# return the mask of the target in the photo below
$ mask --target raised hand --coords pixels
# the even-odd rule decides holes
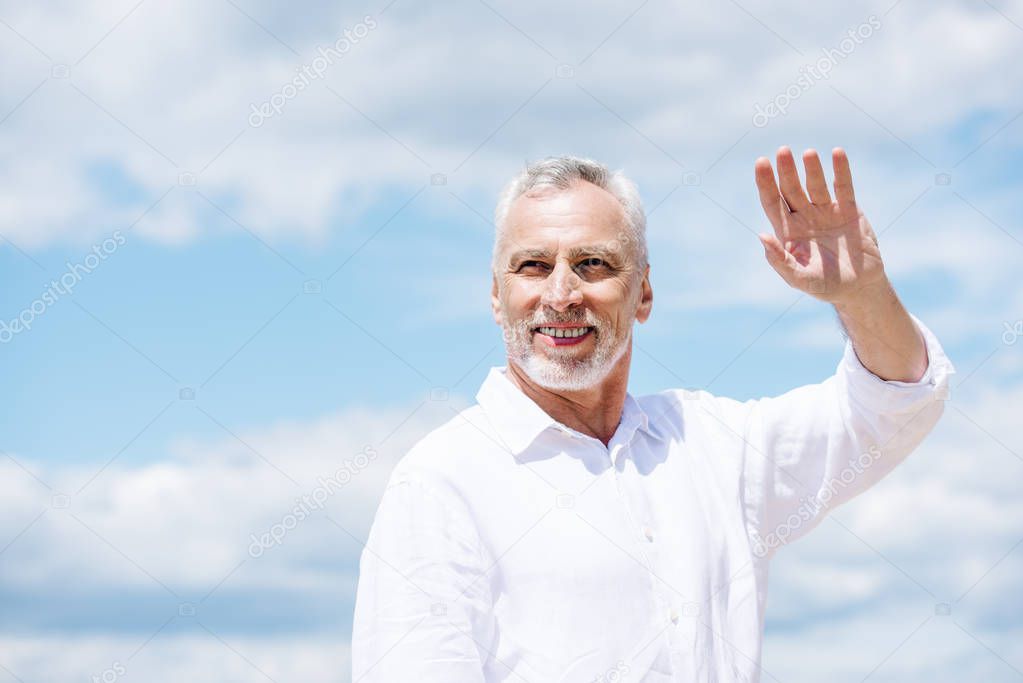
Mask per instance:
[[[830,303],[846,302],[886,284],[887,280],[876,237],[868,221],[856,205],[848,158],[841,147],[832,149],[835,199],[830,197],[821,162],[815,150],[809,149],[802,154],[809,198],[801,185],[792,151],[785,145],[776,152],[780,191],[769,159],[760,156],[755,163],[755,176],[762,206],[774,229],[774,235],[759,233],[768,262],[790,286]]]

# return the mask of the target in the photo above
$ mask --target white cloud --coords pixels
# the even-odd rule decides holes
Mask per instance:
[[[200,174],[196,188],[178,186],[137,225],[137,234],[165,245],[188,244],[213,230],[203,193],[264,239],[322,244],[391,192],[407,197],[441,171],[460,197],[488,198],[525,159],[564,151],[595,156],[634,175],[650,209],[694,170],[701,183],[678,188],[651,216],[651,244],[659,311],[702,310],[739,305],[786,307],[796,296],[767,265],[754,232],[767,229],[753,185],[752,161],[780,146],[850,149],[859,199],[880,237],[890,275],[908,283],[940,273],[951,281],[922,317],[945,342],[981,338],[1001,350],[974,379],[953,408],[919,452],[870,492],[834,514],[851,532],[828,522],[774,564],[770,616],[786,626],[768,633],[764,666],[785,681],[832,671],[859,680],[933,610],[934,597],[953,601],[980,579],[952,615],[1021,670],[1017,588],[1022,548],[1005,557],[1023,527],[1018,491],[1023,446],[1016,436],[1021,391],[997,387],[992,378],[1020,368],[1019,346],[1001,346],[1002,323],[1021,318],[1020,247],[980,213],[1021,238],[1016,184],[986,180],[1003,150],[1019,149],[1020,125],[997,130],[1017,112],[1019,31],[991,6],[947,1],[920,11],[903,2],[886,16],[881,30],[765,129],[751,129],[752,108],[786,89],[804,65],[870,14],[889,8],[828,7],[812,14],[765,2],[709,9],[647,3],[601,45],[632,9],[610,4],[547,7],[542,19],[526,7],[476,4],[428,8],[397,0],[366,40],[259,129],[247,127],[250,106],[277,92],[316,52],[363,16],[332,4],[304,7],[302,13],[238,3],[300,53],[296,56],[227,3],[137,3],[119,2],[4,4],[0,57],[9,67],[1,102],[0,221],[3,235],[24,249],[87,244],[131,223],[187,171]],[[254,428],[214,442],[178,441],[167,459],[138,467],[117,460],[64,509],[51,507],[53,491],[73,494],[99,467],[20,462],[54,488],[50,491],[9,460],[0,460],[0,534],[13,541],[0,558],[6,590],[58,601],[78,622],[76,634],[6,633],[4,666],[27,680],[68,680],[98,673],[129,654],[151,633],[132,622],[130,635],[104,635],[121,613],[148,618],[178,603],[146,571],[184,599],[195,602],[226,577],[209,602],[213,615],[223,599],[243,614],[264,601],[348,609],[358,543],[322,518],[304,522],[259,558],[248,558],[249,534],[264,532],[346,458],[382,439],[417,406]],[[1006,675],[1009,669],[960,629],[935,618],[872,678],[879,680],[982,680]],[[347,640],[319,622],[316,634],[258,637],[227,627],[224,638],[276,679],[346,680]],[[130,666],[147,680],[248,680],[254,669],[211,635],[165,633],[152,640]],[[389,467],[419,434],[450,416],[449,405],[427,403],[387,441],[379,459],[327,503],[331,516],[356,535],[366,530]],[[436,281],[431,314],[443,321],[464,317],[471,290],[486,310],[486,270],[474,266]],[[804,346],[838,345],[838,332],[820,316],[795,329]],[[90,168],[112,160],[124,176],[105,189]],[[70,68],[70,79],[51,78],[51,62],[27,41]],[[557,63],[574,64],[574,79],[554,78]],[[127,18],[79,64],[74,63],[126,14]],[[997,136],[957,168],[954,162],[996,132]],[[1023,17],[1023,2],[999,5],[1009,17]],[[372,118],[370,122],[322,86],[328,85]],[[935,186],[936,172],[951,172],[952,186]],[[797,55],[757,19],[801,49]],[[452,200],[447,208],[462,219],[467,211]],[[261,455],[299,482],[294,486]]]
[[[0,638],[0,645],[5,653],[4,668],[18,677],[42,683],[63,683],[74,680],[144,680],[150,683],[170,683],[184,680],[200,682],[226,682],[264,680],[324,683],[348,680],[351,666],[348,639],[345,634],[327,634],[257,637],[232,635],[222,636],[218,633],[174,634],[173,624],[146,643],[149,633],[130,636],[32,636]],[[156,632],[160,625],[155,623],[152,631]]]
[[[797,683],[820,680],[822,674],[835,681],[860,681],[867,679],[879,682],[904,683],[908,681],[947,682],[970,680],[1011,680],[1019,674],[1021,652],[1019,648],[1023,631],[1017,628],[1000,633],[991,633],[949,616],[936,616],[928,604],[918,604],[916,611],[881,607],[869,616],[825,620],[811,630],[802,629],[769,633],[764,646],[764,680],[779,680]],[[989,651],[985,646],[999,652],[1004,661]]]
[[[764,666],[782,680],[801,680],[821,671],[859,681],[928,616],[935,617],[876,678],[880,680],[981,680],[984,672],[997,677],[1012,674],[1000,657],[1023,669],[1023,653],[1018,646],[1018,577],[1023,569],[1023,507],[1018,498],[1018,482],[1023,473],[1023,446],[1017,436],[1015,408],[1023,397],[1021,386],[995,392],[978,376],[979,396],[955,392],[938,427],[901,466],[870,490],[830,514],[832,518],[807,537],[780,551],[773,564]],[[950,604],[951,616],[937,615],[938,603]],[[972,637],[985,641],[996,655],[979,645]],[[980,423],[987,435],[970,420]]]
[[[613,159],[633,170],[643,187],[668,189],[680,170],[658,147],[699,172],[717,160],[750,126],[754,103],[783,90],[820,48],[835,44],[870,11],[821,13],[776,28],[803,47],[801,57],[738,7],[693,14],[691,9],[647,4],[603,43],[626,14],[612,5],[541,21],[503,9],[520,32],[485,7],[420,10],[400,1],[376,17],[380,25],[261,129],[246,129],[250,106],[278,91],[304,63],[363,17],[331,5],[311,7],[300,17],[275,17],[266,6],[242,7],[300,53],[296,56],[227,3],[141,4],[79,64],[73,63],[134,5],[71,4],[56,12],[13,7],[7,22],[57,61],[70,64],[71,78],[46,81],[0,128],[9,150],[2,168],[6,235],[26,248],[91,237],[124,221],[123,211],[90,188],[83,177],[88,162],[114,157],[153,199],[186,170],[197,172],[240,132],[245,131],[200,177],[200,188],[210,196],[237,197],[238,219],[260,235],[320,240],[338,224],[330,219],[355,220],[385,187],[415,188],[434,170],[450,173],[473,153],[463,181],[490,194],[523,158],[556,151],[552,145]],[[742,180],[743,196],[752,195],[750,142],[770,141],[759,153],[770,153],[779,142],[809,140],[866,150],[859,157],[882,158],[904,167],[921,161],[827,86],[834,83],[866,111],[936,158],[947,152],[926,146],[927,132],[947,133],[977,110],[992,110],[992,128],[1011,114],[1014,73],[996,67],[1020,57],[1016,29],[995,12],[964,2],[949,2],[931,9],[921,21],[902,7],[885,16],[883,28],[837,66],[830,82],[817,85],[784,116],[737,148],[749,159],[714,170]],[[49,62],[13,34],[2,56],[18,68],[3,100],[9,110],[51,72]],[[506,125],[502,125],[553,73],[559,61],[575,65],[575,79],[555,79]],[[202,229],[184,230],[177,215],[166,222],[171,240],[197,236]],[[749,6],[753,15],[783,24],[776,8]],[[372,124],[329,92],[326,83],[373,119]],[[124,124],[114,121],[75,86]]]
[[[135,468],[117,460],[101,472],[99,464],[42,466],[16,458],[1,464],[3,495],[11,510],[0,522],[3,538],[14,539],[39,513],[45,513],[5,552],[4,581],[11,588],[42,590],[76,576],[76,582],[103,591],[118,585],[150,590],[158,579],[186,601],[203,595],[225,577],[231,575],[229,588],[316,584],[322,589],[339,578],[347,578],[362,546],[323,518],[325,513],[357,538],[365,537],[379,494],[394,463],[420,435],[450,418],[461,405],[458,397],[439,402],[424,401],[388,411],[355,410],[306,423],[291,422],[247,431],[206,444],[182,440],[172,448],[172,457]],[[316,489],[327,492],[323,511],[304,503],[311,515],[258,558],[248,556],[252,533],[258,537],[291,513],[302,496],[311,496]],[[351,476],[337,474],[347,460],[352,462],[369,446],[376,452]],[[53,497],[62,494],[71,497],[66,508]],[[333,567],[328,572],[310,569],[310,565]],[[243,559],[247,562],[237,574],[230,574]],[[33,479],[25,469],[35,474],[45,485]],[[329,487],[319,479],[336,481]]]
[[[6,589],[47,603],[45,620],[37,621],[38,611],[11,614],[26,625],[16,633],[18,656],[4,664],[21,677],[60,681],[121,662],[160,624],[173,617],[174,627],[157,637],[131,665],[150,679],[206,668],[220,675],[195,680],[245,679],[246,662],[175,614],[180,601],[199,605],[196,618],[271,675],[311,671],[309,680],[346,680],[341,673],[316,669],[346,656],[346,628],[360,544],[315,512],[257,558],[246,556],[251,537],[282,521],[296,501],[366,446],[385,442],[375,460],[325,503],[330,516],[357,537],[364,539],[382,486],[394,463],[424,432],[448,419],[465,403],[457,397],[450,402],[426,402],[383,411],[350,411],[310,421],[287,421],[207,442],[179,438],[167,459],[136,467],[116,460],[64,509],[50,507],[52,492],[9,459],[2,467],[2,537],[13,539],[43,510],[47,512],[4,551],[1,567]],[[1010,552],[1023,526],[1017,486],[1023,462],[1005,449],[1023,450],[1015,433],[1015,413],[1023,388],[995,392],[981,373],[975,393],[957,392],[954,405],[1004,443],[1003,447],[950,406],[937,429],[903,465],[867,493],[839,509],[813,534],[779,553],[773,565],[765,667],[786,681],[822,671],[863,677],[894,645],[944,601],[959,624],[1009,661],[1020,663],[1010,634],[1020,626],[1011,602],[1023,555]],[[926,628],[937,629],[948,646],[926,663],[913,653],[936,635],[927,635],[877,675],[920,681],[940,662],[965,678],[1005,666],[961,629],[937,618]],[[73,492],[99,469],[77,465],[45,466],[18,460],[55,491]],[[290,634],[274,640],[248,632],[249,627],[298,610],[311,634],[293,658],[287,645],[300,639]],[[41,655],[56,642],[47,632],[55,618],[74,626],[59,663]],[[300,482],[297,487],[266,461]]]

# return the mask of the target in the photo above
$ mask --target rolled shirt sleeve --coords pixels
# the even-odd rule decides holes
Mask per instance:
[[[928,359],[926,373],[916,382],[884,381],[862,365],[848,339],[836,373],[821,383],[799,387],[779,396],[748,401],[744,435],[746,447],[742,465],[744,510],[755,556],[770,558],[779,547],[801,537],[820,523],[830,510],[873,486],[895,468],[924,440],[944,411],[944,401],[949,398],[949,379],[956,372],[933,333],[916,316],[910,315],[924,337]]]
[[[414,473],[395,470],[381,499],[361,558],[352,634],[352,680],[362,683],[484,681],[483,668],[492,631],[491,597],[480,541],[457,495],[426,482]]]

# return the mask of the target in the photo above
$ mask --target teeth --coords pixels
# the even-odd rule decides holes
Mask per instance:
[[[538,331],[548,336],[562,338],[573,338],[581,336],[590,331],[590,327],[568,328],[540,327]]]

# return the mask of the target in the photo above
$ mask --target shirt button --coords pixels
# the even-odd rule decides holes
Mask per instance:
[[[648,526],[643,526],[643,533],[646,539],[651,542],[653,541],[653,534],[652,529]]]
[[[673,607],[670,613],[670,619],[673,624],[677,624],[679,620],[679,616],[678,611]]]

